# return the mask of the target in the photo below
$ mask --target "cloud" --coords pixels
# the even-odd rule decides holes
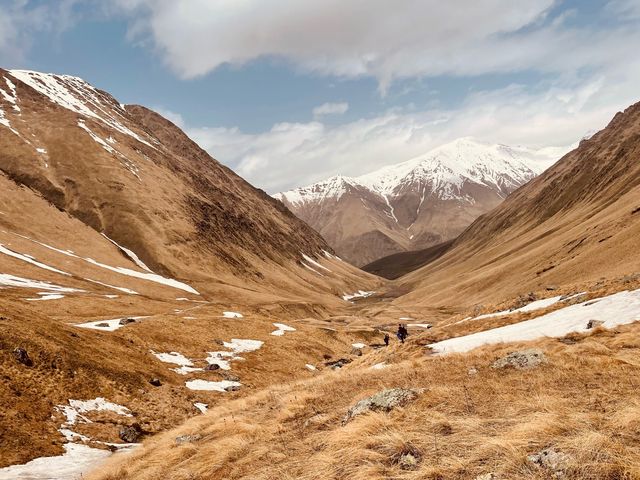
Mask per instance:
[[[25,0],[3,0],[3,4],[0,10],[0,61],[2,65],[8,66],[22,61],[32,46],[34,36],[40,32],[59,34],[72,26],[76,20],[76,15],[74,9],[80,0],[62,0],[50,3],[32,2]]]
[[[440,0],[325,0],[321,1],[259,0],[224,1],[194,0],[179,2],[155,0],[112,0],[133,20],[135,32],[151,41],[169,66],[181,77],[190,78],[206,74],[225,64],[242,65],[263,57],[280,57],[302,71],[348,78],[369,76],[377,78],[383,93],[394,79],[445,75],[470,76],[485,74],[534,71],[564,74],[586,68],[602,68],[611,65],[619,55],[635,54],[633,45],[640,44],[640,32],[636,25],[603,21],[599,28],[569,24],[570,15],[553,13],[558,0],[476,0],[460,6],[459,2],[444,2]],[[637,11],[637,0],[612,0],[608,15],[618,15]]]
[[[172,111],[161,106],[156,106],[151,109],[173,123],[181,129],[185,127],[186,123],[182,115],[179,113]]]
[[[436,109],[420,111],[395,109],[379,115],[339,125],[328,126],[318,120],[307,123],[278,123],[267,132],[247,135],[237,128],[187,128],[187,133],[219,160],[228,165],[252,183],[272,193],[312,183],[336,174],[359,175],[387,165],[411,159],[437,146],[460,137],[471,136],[483,141],[537,147],[570,145],[582,138],[587,132],[604,127],[616,112],[638,100],[636,86],[640,76],[640,62],[630,63],[628,70],[612,71],[609,76],[596,75],[578,80],[560,80],[534,93],[522,86],[514,85],[497,90],[475,92],[467,97],[463,104],[454,109]]]
[[[339,103],[325,103],[321,105],[314,108],[312,112],[315,118],[327,115],[341,115],[347,112],[349,108],[349,104],[346,102]]]

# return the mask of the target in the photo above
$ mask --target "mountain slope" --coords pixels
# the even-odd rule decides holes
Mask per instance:
[[[467,305],[493,299],[508,298],[549,285],[595,281],[640,270],[640,261],[637,252],[640,231],[640,104],[635,104],[616,116],[605,129],[580,143],[579,147],[565,156],[549,170],[514,193],[499,207],[475,221],[455,242],[453,247],[441,258],[403,278],[401,283],[413,292],[398,302],[438,303],[445,300]]]
[[[541,172],[557,159],[559,149],[530,150],[526,148],[484,144],[469,138],[463,138],[437,148],[420,157],[355,178],[339,176],[310,186],[275,195],[297,215],[316,229],[341,256],[357,265],[362,265],[391,254],[406,251],[424,249],[455,237],[478,216],[494,208],[511,192]]]
[[[118,428],[138,423],[146,436],[200,414],[196,405],[212,405],[270,383],[311,374],[304,365],[351,348],[352,335],[317,328],[327,317],[354,306],[342,296],[361,290],[378,290],[384,282],[336,258],[325,241],[279,202],[255,188],[210,157],[170,122],[142,106],[121,106],[113,97],[74,77],[0,69],[0,377],[0,467],[63,452],[63,448],[82,448],[84,442],[96,448],[123,448]],[[101,398],[135,412],[135,417],[106,412],[85,412],[72,427],[64,417],[76,405],[101,405]],[[280,338],[282,321],[302,334],[297,339]],[[286,354],[291,362],[280,366],[277,361]]]

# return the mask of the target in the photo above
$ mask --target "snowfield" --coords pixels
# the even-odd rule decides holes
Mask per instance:
[[[566,307],[536,318],[510,325],[447,340],[428,345],[436,354],[462,353],[489,344],[527,341],[545,337],[562,337],[570,333],[588,331],[587,325],[590,320],[604,321],[603,328],[611,328],[640,320],[640,290],[620,292],[612,295]]]
[[[342,298],[343,298],[343,300],[351,302],[353,300],[361,298],[366,298],[371,296],[375,294],[375,292],[371,291],[370,292],[361,290],[359,290],[359,291],[352,294],[344,294]]]
[[[191,390],[204,391],[209,391],[226,392],[226,389],[232,387],[240,387],[242,384],[239,382],[225,380],[217,382],[201,380],[192,380],[186,382],[186,387]]]
[[[296,329],[287,325],[280,323],[273,323],[273,325],[278,329],[275,331],[271,332],[271,335],[276,336],[282,336],[287,332],[291,332],[296,331]]]

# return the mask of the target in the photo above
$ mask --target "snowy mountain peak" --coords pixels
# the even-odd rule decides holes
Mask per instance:
[[[554,148],[537,150],[524,147],[514,147],[501,144],[490,144],[481,142],[471,137],[463,137],[435,148],[423,155],[401,163],[384,167],[376,171],[353,178],[338,175],[312,185],[277,194],[276,198],[298,205],[302,203],[320,201],[330,198],[339,199],[350,187],[362,187],[385,198],[392,197],[409,188],[423,188],[429,184],[433,193],[443,199],[449,199],[467,182],[474,183],[494,188],[503,195],[537,175],[553,164],[567,149],[560,151]]]

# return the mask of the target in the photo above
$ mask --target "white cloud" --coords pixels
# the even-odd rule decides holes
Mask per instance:
[[[581,81],[560,80],[535,93],[516,85],[497,90],[472,93],[459,108],[448,110],[404,111],[396,109],[377,116],[335,126],[329,126],[317,121],[306,123],[278,123],[265,133],[247,134],[236,128],[187,128],[187,133],[219,160],[233,168],[250,182],[272,193],[311,183],[337,174],[358,175],[417,156],[439,145],[463,136],[472,136],[484,141],[536,147],[571,145],[589,132],[603,128],[616,112],[638,100],[637,85],[640,78],[640,62],[631,63],[624,69],[612,70],[607,77],[597,74]]]
[[[33,36],[39,32],[59,33],[69,28],[75,21],[74,7],[80,0],[61,0],[49,3],[33,2],[26,0],[4,0],[0,9],[0,61],[2,65],[9,66],[22,61],[32,45]]]
[[[314,117],[321,117],[327,115],[341,115],[347,112],[349,108],[349,104],[346,102],[339,103],[325,103],[321,105],[314,108],[312,114],[313,112]]]

